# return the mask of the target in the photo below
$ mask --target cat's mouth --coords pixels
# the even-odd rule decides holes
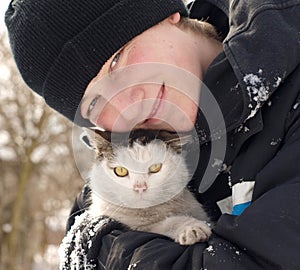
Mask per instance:
[[[159,92],[156,98],[155,97],[155,102],[152,108],[152,110],[151,112],[147,118],[143,123],[149,123],[150,120],[153,120],[157,118],[155,117],[160,107],[164,96],[165,88],[165,83],[163,83]]]

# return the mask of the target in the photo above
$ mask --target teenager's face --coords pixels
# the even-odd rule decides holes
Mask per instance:
[[[197,84],[202,77],[202,71],[198,60],[184,45],[189,35],[174,25],[180,20],[180,14],[174,14],[166,20],[144,32],[132,40],[112,56],[104,65],[97,76],[91,81],[84,95],[81,106],[81,113],[84,118],[88,118],[93,124],[106,130],[119,132],[128,131],[134,128],[157,129],[187,131],[193,128],[197,113],[200,88]]]

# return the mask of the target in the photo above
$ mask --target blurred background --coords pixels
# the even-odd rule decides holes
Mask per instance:
[[[58,247],[65,233],[65,226],[69,212],[74,200],[84,183],[78,172],[74,161],[72,145],[72,125],[65,119],[47,107],[41,98],[31,92],[21,79],[13,60],[10,52],[6,30],[4,23],[4,13],[10,1],[6,0],[1,0],[0,7],[0,145],[0,270],[48,270],[57,269],[59,261],[58,254]]]

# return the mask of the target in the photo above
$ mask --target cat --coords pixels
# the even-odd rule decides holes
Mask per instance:
[[[198,242],[207,241],[211,234],[210,221],[206,213],[201,205],[186,187],[189,178],[189,174],[182,147],[191,141],[192,136],[184,136],[180,137],[176,134],[162,131],[137,130],[131,133],[127,140],[110,137],[112,133],[96,130],[86,129],[87,136],[90,144],[95,151],[95,158],[89,176],[89,186],[91,190],[91,203],[87,212],[93,217],[108,216],[126,225],[134,230],[156,233],[165,235],[182,245],[191,245]]]

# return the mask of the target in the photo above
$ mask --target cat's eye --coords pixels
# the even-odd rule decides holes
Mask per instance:
[[[149,167],[149,173],[156,173],[160,171],[162,167],[162,163],[156,163],[158,164],[154,164]]]
[[[114,172],[117,176],[121,177],[124,177],[128,175],[128,170],[124,167],[118,166],[120,167],[116,167],[114,168]]]

